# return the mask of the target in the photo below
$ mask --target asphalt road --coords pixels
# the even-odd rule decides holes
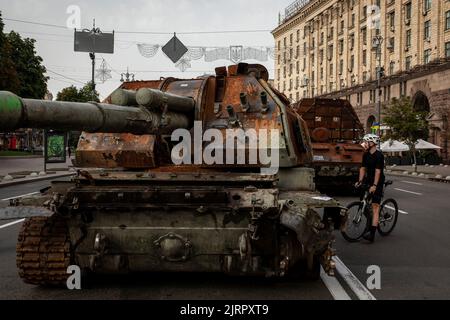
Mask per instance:
[[[43,288],[24,284],[18,277],[15,265],[15,244],[20,223],[4,226],[15,221],[0,221],[0,299],[154,299],[158,300],[173,299],[263,300],[267,299],[284,300],[308,299],[306,300],[352,299],[450,299],[450,224],[448,199],[450,194],[450,185],[416,179],[391,177],[395,182],[386,192],[386,197],[394,197],[398,202],[402,211],[396,228],[393,234],[386,238],[378,237],[376,243],[372,245],[365,243],[348,243],[337,233],[335,246],[338,250],[338,272],[336,278],[322,277],[321,281],[314,282],[302,281],[277,281],[247,278],[233,278],[221,275],[189,274],[147,274],[128,276],[96,277],[83,284],[83,289],[79,291]],[[46,181],[0,189],[0,200],[34,192],[48,185]],[[365,285],[368,278],[367,268],[374,265],[381,269],[381,290],[368,290]],[[340,198],[342,204],[347,204],[357,199],[351,198]]]

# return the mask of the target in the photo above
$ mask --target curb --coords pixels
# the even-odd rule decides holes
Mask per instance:
[[[411,178],[424,180],[428,180],[430,179],[429,175],[425,174],[425,176],[415,176],[408,174],[409,175],[404,174],[401,172],[387,172],[384,174],[388,175],[402,177],[407,178]]]
[[[43,156],[39,156],[37,155],[35,156],[0,156],[0,162],[3,159],[9,160],[22,159],[39,159],[39,158],[43,159]]]
[[[443,183],[450,183],[450,180],[448,180],[445,178],[436,178],[437,175],[436,174],[424,173],[423,172],[424,176],[416,176],[409,174],[407,175],[402,172],[398,171],[394,172],[386,172],[386,175],[388,175],[400,177],[415,179],[427,180],[427,181]]]
[[[72,173],[58,174],[60,175],[44,176],[35,178],[31,178],[26,180],[14,181],[0,183],[0,188],[2,188],[16,185],[32,183],[35,182],[48,180],[72,176],[76,174],[76,172],[70,172]]]

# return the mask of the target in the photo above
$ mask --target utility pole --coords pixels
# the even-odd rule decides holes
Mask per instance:
[[[373,38],[373,47],[376,51],[377,61],[377,71],[376,69],[377,77],[377,92],[376,96],[377,100],[378,116],[378,136],[382,137],[381,136],[381,93],[382,95],[381,88],[381,80],[384,75],[384,69],[381,65],[382,53],[382,46],[384,39],[381,35],[378,35]]]
[[[95,26],[95,19],[93,19],[93,26],[92,30],[90,30],[91,35],[93,38],[93,52],[89,53],[92,63],[92,77],[91,81],[92,89],[92,100],[95,101],[95,93],[96,89],[95,78],[95,57],[96,49],[95,42],[96,38],[100,33],[101,35],[101,30]]]

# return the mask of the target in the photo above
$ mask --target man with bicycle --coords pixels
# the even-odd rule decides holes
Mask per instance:
[[[363,147],[365,148],[366,152],[363,157],[362,165],[360,170],[359,179],[355,186],[358,188],[364,183],[370,187],[369,191],[372,196],[372,203],[373,215],[372,226],[363,237],[365,239],[373,243],[375,239],[375,234],[379,224],[380,205],[383,197],[383,190],[385,181],[384,170],[384,156],[382,152],[377,149],[377,148],[380,143],[380,139],[377,135],[369,134],[363,138]]]

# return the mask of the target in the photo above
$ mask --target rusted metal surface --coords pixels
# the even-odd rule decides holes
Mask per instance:
[[[157,166],[157,161],[155,153],[155,136],[149,135],[116,134],[96,133],[83,133],[80,138],[76,154],[76,162],[77,166],[91,168],[99,167],[104,168],[152,168]]]
[[[364,151],[358,141],[364,133],[363,125],[360,122],[356,113],[350,103],[346,100],[320,99],[303,99],[292,107],[303,117],[310,131],[314,158],[314,166],[316,169],[316,182],[320,190],[328,192],[344,187],[350,188],[358,178],[359,168],[361,164]]]

